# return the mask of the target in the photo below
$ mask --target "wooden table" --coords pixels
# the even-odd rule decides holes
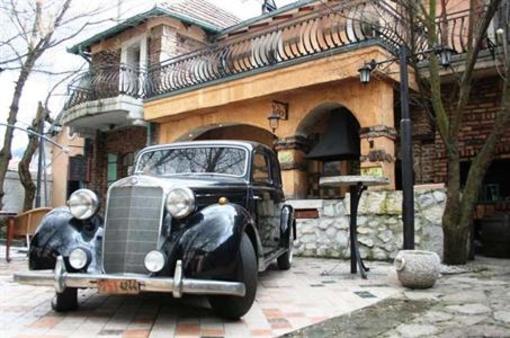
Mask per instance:
[[[6,227],[7,228],[6,235],[7,236],[6,241],[6,261],[10,263],[9,251],[9,247],[12,240],[13,239],[8,237],[12,237],[14,227],[15,217],[17,214],[16,212],[6,211],[0,210],[0,219],[5,219],[7,220]]]
[[[350,192],[350,223],[349,227],[350,239],[350,251],[351,273],[356,275],[358,266],[362,277],[362,278],[366,279],[369,270],[364,264],[359,252],[359,246],[357,238],[357,217],[359,201],[364,190],[365,190],[370,186],[379,186],[389,184],[389,180],[385,177],[369,176],[361,176],[348,175],[344,176],[336,176],[320,178],[319,185],[326,187],[334,187],[349,186]]]

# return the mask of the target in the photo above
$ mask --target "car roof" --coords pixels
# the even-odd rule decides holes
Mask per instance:
[[[149,146],[143,149],[144,153],[146,151],[162,149],[169,148],[183,147],[190,146],[210,146],[214,145],[223,146],[240,146],[249,150],[253,150],[257,148],[264,148],[267,150],[272,150],[267,145],[257,142],[253,141],[239,140],[201,140],[199,141],[195,141],[177,142],[164,144],[160,144]]]

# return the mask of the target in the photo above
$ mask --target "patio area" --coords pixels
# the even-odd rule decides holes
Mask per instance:
[[[80,307],[78,311],[65,314],[57,314],[50,309],[50,301],[54,293],[53,289],[18,285],[12,281],[12,273],[27,269],[27,260],[23,254],[17,253],[8,265],[0,255],[0,337],[89,337],[93,336],[110,337],[274,337],[371,305],[401,292],[390,263],[369,262],[370,271],[367,281],[349,273],[349,262],[331,259],[296,258],[291,271],[281,271],[273,268],[260,275],[256,301],[250,312],[239,321],[233,322],[225,321],[212,314],[205,297],[190,297],[177,300],[168,295],[146,294],[139,296],[111,296],[99,295],[89,290],[79,292]],[[0,253],[5,254],[0,246]]]

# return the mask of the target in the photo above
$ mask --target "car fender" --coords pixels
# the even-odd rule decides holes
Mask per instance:
[[[252,241],[256,252],[261,252],[261,243],[252,218],[247,210],[238,204],[213,204],[199,211],[186,222],[188,228],[179,240],[177,250],[179,259],[182,259],[184,275],[198,277],[227,277],[233,274],[237,265],[237,259],[242,236],[245,231]]]
[[[296,235],[294,211],[293,206],[286,204],[281,208],[280,221],[280,247],[288,248],[289,244],[289,240],[292,228],[294,227],[294,240]]]
[[[67,263],[67,258],[72,249],[79,247],[89,250],[91,253],[91,263],[88,270],[100,270],[97,263],[100,259],[101,255],[102,219],[98,216],[93,216],[90,220],[82,221],[74,218],[66,207],[54,209],[43,218],[34,235],[30,243],[29,256],[29,267],[31,270],[52,269],[55,267],[56,260],[58,256],[63,256],[68,269],[72,270]]]

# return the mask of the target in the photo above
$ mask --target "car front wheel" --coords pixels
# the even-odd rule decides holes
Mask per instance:
[[[209,301],[214,311],[223,318],[232,319],[238,319],[249,311],[255,299],[257,284],[257,263],[255,251],[251,242],[247,235],[243,234],[240,245],[237,269],[233,280],[244,283],[246,288],[246,293],[244,297],[232,296],[210,296]]]
[[[62,293],[56,292],[55,296],[51,302],[51,306],[54,311],[59,312],[64,312],[71,311],[77,309],[78,305],[77,294],[77,288],[66,288]]]

